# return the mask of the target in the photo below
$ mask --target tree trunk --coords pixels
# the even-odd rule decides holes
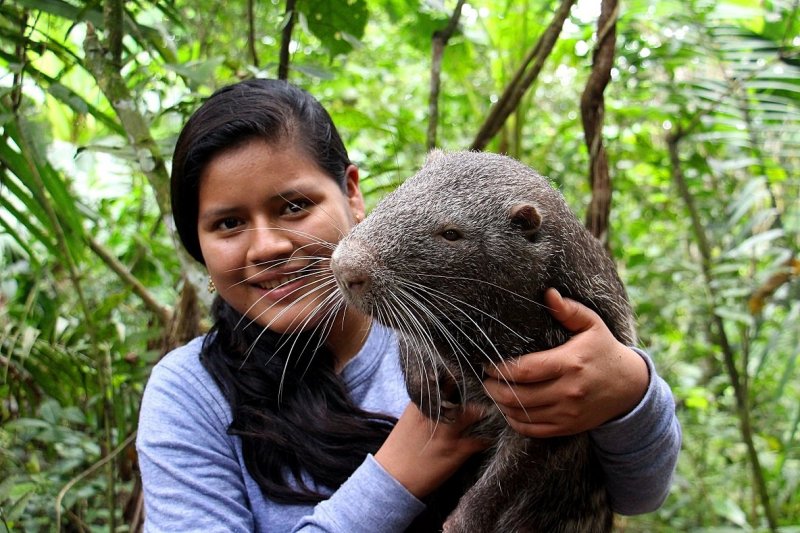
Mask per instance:
[[[278,79],[287,81],[290,61],[290,49],[291,37],[296,18],[296,0],[287,0],[286,5],[284,26],[282,30],[282,36],[279,54]]]
[[[598,22],[597,44],[594,52],[592,70],[581,98],[581,110],[585,141],[590,155],[589,174],[592,196],[586,215],[586,225],[590,232],[608,247],[609,237],[609,224],[612,190],[607,156],[602,140],[602,130],[604,118],[604,91],[610,80],[615,51],[616,31],[616,23],[619,8],[616,0],[602,0],[600,16]]]
[[[438,124],[438,103],[440,91],[441,79],[441,68],[443,52],[449,40],[457,27],[465,0],[459,0],[447,26],[442,30],[434,32],[432,40],[432,54],[430,88],[428,121],[427,136],[427,148],[429,151],[436,147],[436,140]]]

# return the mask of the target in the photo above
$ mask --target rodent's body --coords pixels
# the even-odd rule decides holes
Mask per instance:
[[[595,310],[622,343],[635,344],[633,320],[623,285],[603,247],[585,229],[547,180],[516,160],[495,154],[472,152],[443,153],[432,152],[423,168],[386,198],[338,246],[330,263],[346,301],[398,331],[405,377],[411,399],[432,419],[445,418],[455,402],[477,402],[494,407],[482,388],[482,368],[504,359],[561,345],[570,334],[554,321],[542,303],[544,292],[549,286]],[[447,521],[447,532],[590,532],[610,530],[612,521],[601,472],[586,435],[548,439],[531,439],[518,434],[508,426],[499,411],[494,408],[479,430],[495,439],[476,483],[469,488]]]

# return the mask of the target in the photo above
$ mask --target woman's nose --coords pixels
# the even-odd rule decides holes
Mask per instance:
[[[292,252],[292,241],[288,232],[280,228],[264,225],[260,225],[249,230],[251,233],[247,257],[249,264],[257,264],[283,257],[288,257]]]

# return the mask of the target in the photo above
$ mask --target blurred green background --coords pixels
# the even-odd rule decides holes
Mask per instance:
[[[573,5],[552,49],[540,54],[542,69],[484,149],[509,153],[550,177],[582,218],[593,196],[579,102],[592,69],[601,2],[482,0],[461,4],[448,0],[149,1],[17,0],[0,6],[0,531],[138,531],[141,526],[141,497],[133,445],[139,400],[150,369],[167,349],[208,327],[203,273],[175,245],[168,200],[169,159],[179,129],[192,110],[217,87],[251,76],[277,77],[284,42],[287,79],[309,90],[329,109],[361,173],[369,207],[422,164],[434,131],[437,147],[467,149],[560,7]],[[641,342],[674,390],[685,441],[671,495],[659,512],[618,520],[619,531],[800,531],[800,391],[797,364],[800,342],[800,11],[798,0],[660,1],[631,0],[618,5],[615,48],[602,131],[613,192],[607,239],[637,312]],[[437,115],[431,116],[432,37],[446,28],[454,12],[461,16],[443,51]]]

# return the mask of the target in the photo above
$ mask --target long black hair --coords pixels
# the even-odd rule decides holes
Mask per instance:
[[[395,418],[361,410],[351,400],[344,384],[334,368],[332,356],[321,339],[304,338],[299,342],[282,342],[280,335],[269,331],[263,332],[254,323],[244,328],[241,314],[218,296],[212,306],[213,327],[205,339],[201,354],[201,362],[218,384],[230,405],[233,418],[227,433],[241,437],[245,466],[268,498],[285,503],[314,503],[326,498],[314,485],[337,489],[363,461],[367,454],[377,451],[394,425]],[[172,209],[177,231],[185,248],[198,262],[205,263],[198,239],[198,193],[202,172],[209,162],[223,151],[259,138],[273,145],[289,141],[313,159],[322,170],[346,190],[345,171],[351,163],[343,143],[328,113],[310,94],[284,81],[255,79],[240,82],[218,90],[191,116],[179,136],[174,153],[171,184]],[[312,337],[316,333],[298,333],[298,337]],[[279,346],[291,346],[294,351],[290,354]],[[304,475],[309,476],[313,483],[307,483]]]

